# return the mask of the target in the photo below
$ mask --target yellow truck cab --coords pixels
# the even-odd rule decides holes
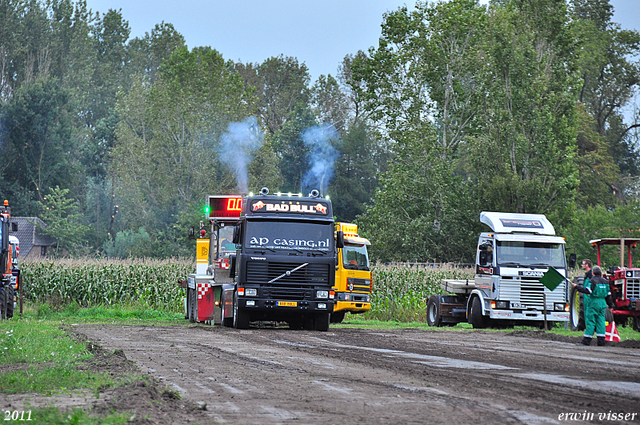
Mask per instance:
[[[369,265],[367,246],[370,245],[370,241],[358,235],[358,228],[356,224],[338,222],[336,226],[336,238],[344,238],[344,248],[337,248],[338,260],[335,273],[335,300],[333,312],[331,316],[331,323],[341,323],[347,311],[353,314],[363,313],[371,309],[372,274]]]

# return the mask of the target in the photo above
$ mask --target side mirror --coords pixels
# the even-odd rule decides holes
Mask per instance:
[[[576,267],[577,257],[576,253],[572,253],[569,255],[568,268],[573,269]]]
[[[195,239],[195,230],[193,226],[190,226],[188,230],[188,238],[192,240]]]
[[[13,232],[17,232],[18,230],[18,223],[16,222],[11,222],[11,231]]]
[[[234,244],[238,244],[240,241],[241,237],[240,236],[240,232],[241,228],[239,225],[234,227],[232,243]]]
[[[343,248],[344,248],[344,235],[343,231],[339,231],[337,232],[336,241],[336,248],[340,249]]]
[[[235,276],[236,264],[236,255],[230,255],[229,258],[230,265],[229,270],[229,275],[232,280]]]
[[[492,256],[490,252],[483,250],[480,253],[480,258],[479,256],[480,264],[481,266],[485,266],[491,263],[492,261]]]

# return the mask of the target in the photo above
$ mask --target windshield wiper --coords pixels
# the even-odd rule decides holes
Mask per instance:
[[[317,249],[311,249],[312,253],[315,253],[319,255],[327,255],[328,251],[324,251]]]
[[[273,279],[268,282],[270,284],[282,278],[282,277],[289,276],[294,272],[308,265],[310,263],[305,263],[291,270],[287,271],[281,275]]]
[[[259,248],[253,248],[254,250],[259,252],[263,254],[264,254],[266,250],[273,251],[271,252],[276,252],[276,250],[272,248],[265,247],[261,247]]]
[[[502,263],[499,263],[499,266],[515,267],[519,267],[523,266],[519,263],[515,262],[506,262]]]

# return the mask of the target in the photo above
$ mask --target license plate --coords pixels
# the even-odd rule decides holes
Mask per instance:
[[[278,301],[277,304],[277,306],[290,307],[297,307],[297,302],[285,301]]]
[[[511,304],[511,308],[522,309],[523,309],[527,308],[525,304],[515,303],[512,302]]]

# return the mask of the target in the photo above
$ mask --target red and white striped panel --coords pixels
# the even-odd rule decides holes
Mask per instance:
[[[210,288],[211,287],[210,283],[206,282],[200,283],[201,282],[197,283],[197,297],[198,299],[202,299],[203,297]]]

